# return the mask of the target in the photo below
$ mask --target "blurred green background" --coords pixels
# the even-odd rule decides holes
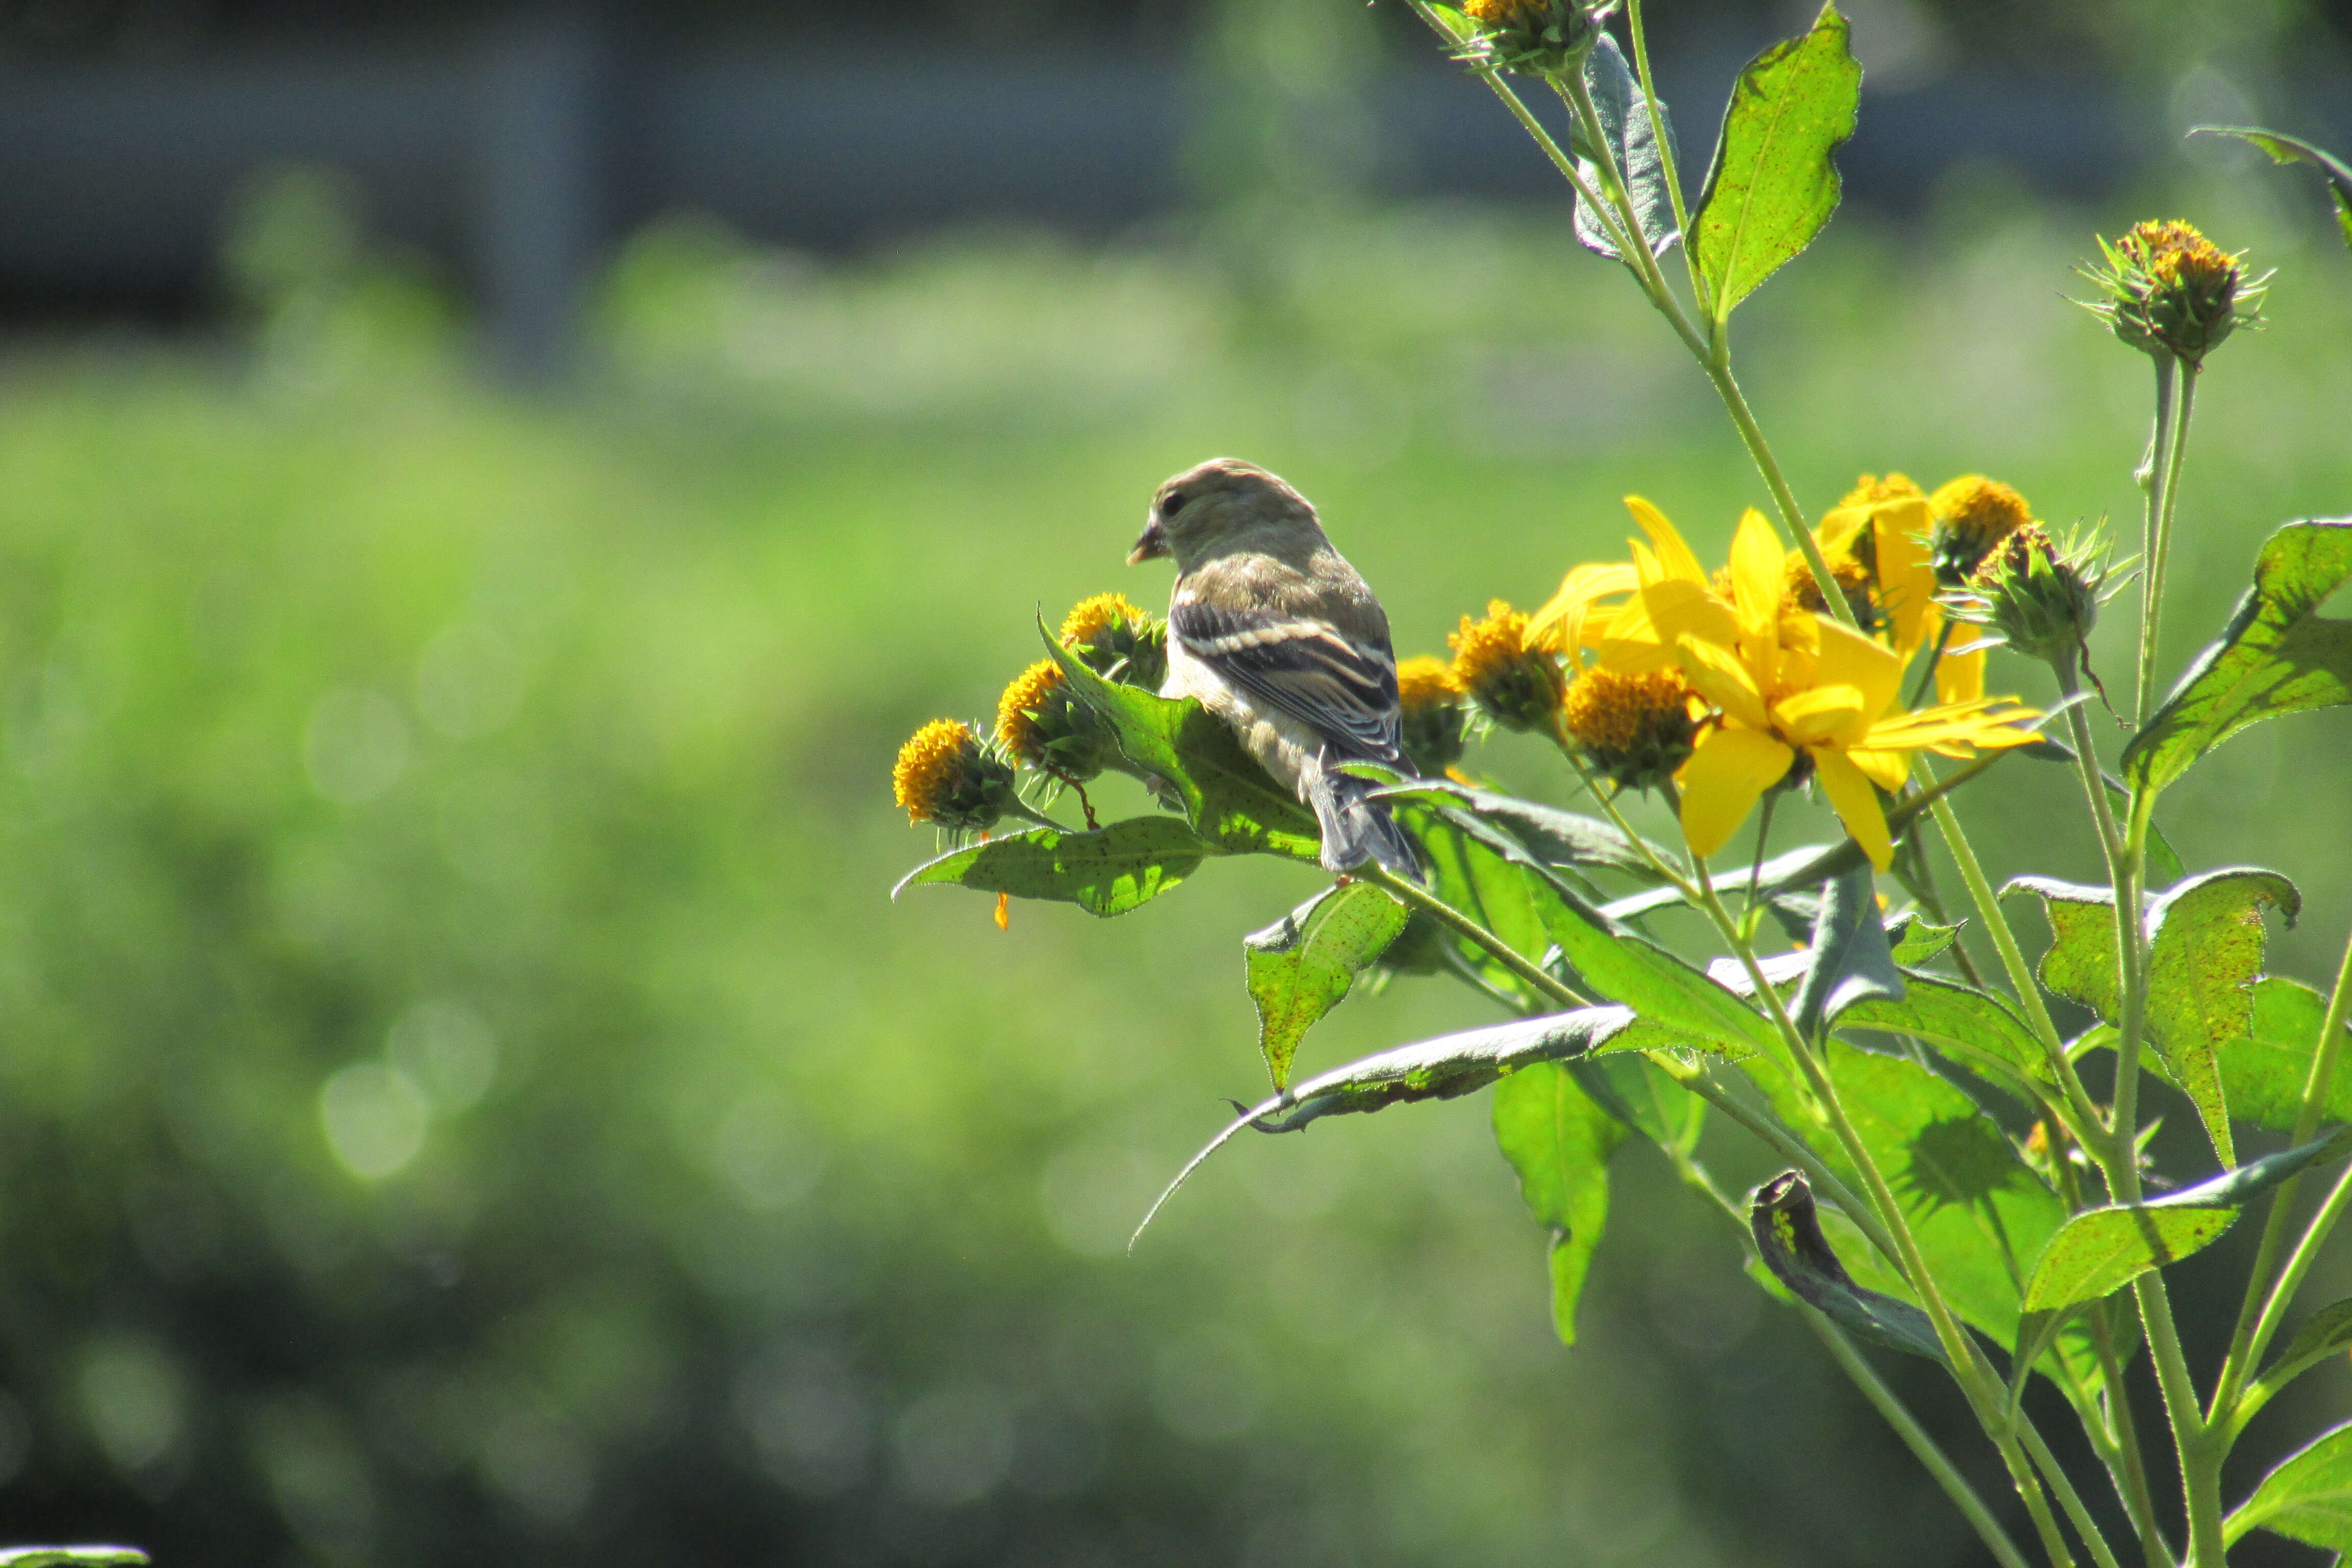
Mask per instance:
[[[689,217],[640,234],[598,281],[576,382],[535,395],[499,391],[455,310],[320,174],[257,186],[228,254],[243,324],[226,335],[17,341],[0,367],[0,1525],[12,1539],[124,1537],[183,1563],[677,1563],[1339,1565],[1972,1563],[1982,1550],[1801,1328],[1739,1275],[1738,1238],[1631,1148],[1573,1352],[1550,1337],[1543,1251],[1474,1099],[1243,1142],[1203,1170],[1130,1258],[1124,1239],[1155,1189],[1262,1079],[1236,942],[1313,890],[1303,868],[1228,863],[1116,922],[948,891],[887,892],[935,843],[889,805],[891,755],[922,720],[982,714],[1034,647],[1034,616],[1109,587],[1157,605],[1165,570],[1119,564],[1159,479],[1213,453],[1244,455],[1297,482],[1389,605],[1402,652],[1430,651],[1491,596],[1538,603],[1572,562],[1618,553],[1628,491],[1650,496],[1712,557],[1761,489],[1696,374],[1613,270],[1573,247],[1561,211],[1313,202],[1275,222],[1246,204],[1097,247],[1020,231],[965,229],[847,262],[760,249]],[[2007,479],[2051,521],[2136,521],[2149,371],[2065,299],[2097,230],[2176,213],[2278,272],[2267,330],[2231,342],[2206,377],[2188,468],[2166,666],[2183,665],[2242,589],[2257,542],[2280,521],[2352,510],[2352,268],[2305,184],[2246,160],[2180,164],[2102,212],[2037,206],[1992,173],[1958,174],[1900,227],[1851,215],[1741,313],[1743,377],[1807,505],[1826,506],[1863,470]],[[2165,825],[2192,867],[2266,862],[2301,880],[2309,913],[2273,943],[2273,968],[2319,981],[2352,920],[2347,722],[2328,712],[2252,731],[2168,797]],[[2070,775],[2015,760],[1964,800],[1996,872],[2096,873]],[[1458,987],[1412,980],[1349,1002],[1307,1042],[1305,1070],[1491,1016]],[[2241,1449],[2247,1481],[2352,1394],[2341,1366],[2296,1384]],[[2221,1331],[2251,1233],[2178,1269],[2191,1337]],[[1998,1471],[1931,1375],[1887,1366],[1995,1499]],[[1566,779],[1535,748],[1499,741],[1479,761],[1525,792],[1565,801]],[[1772,1168],[1717,1129],[1706,1157],[1739,1182]],[[2094,652],[2120,691],[2131,616],[2116,613]],[[2340,1248],[2311,1297],[2352,1291]],[[2317,1560],[2251,1541],[2245,1563]]]

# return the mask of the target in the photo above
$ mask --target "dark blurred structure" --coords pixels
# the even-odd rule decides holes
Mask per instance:
[[[1201,184],[1189,155],[1251,72],[1212,47],[1223,13],[1214,0],[949,0],[892,8],[892,30],[843,34],[841,10],[804,5],[348,5],[52,0],[0,10],[0,308],[14,316],[203,310],[226,206],[257,171],[291,163],[333,165],[355,179],[379,236],[433,257],[478,303],[509,358],[543,366],[558,354],[577,284],[605,242],[668,210],[703,209],[761,241],[841,248],[959,220],[1000,218],[1102,232],[1180,207]],[[2025,6],[1866,0],[1852,9],[1874,86],[1846,174],[1855,200],[1898,209],[1916,203],[1954,163],[1993,163],[2045,195],[2089,198],[2132,176],[2164,142],[2163,76],[2204,57],[2197,23],[2149,0]],[[1472,81],[1451,70],[1396,5],[1381,8],[1373,59],[1351,82],[1370,135],[1356,183],[1370,196],[1549,195],[1554,175]],[[1666,89],[1696,148],[1742,58],[1801,18],[1783,5],[1722,1],[1658,9]],[[2347,93],[2326,90],[2352,5],[2280,9],[2271,60],[2236,63],[2271,79],[2291,59],[2308,80],[2277,82],[2273,96],[2322,106],[2299,121],[2315,134]]]

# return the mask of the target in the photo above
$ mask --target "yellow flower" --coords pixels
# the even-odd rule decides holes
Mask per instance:
[[[1842,508],[1919,496],[1923,493],[1916,483],[1901,472],[1890,472],[1883,477],[1868,474],[1859,475],[1855,486],[1840,502]]]
[[[2011,487],[1980,475],[1968,475],[1948,481],[1929,500],[1935,525],[1929,541],[1933,565],[1939,587],[1948,590],[1962,585],[1990,552],[2014,531],[2032,521],[2031,508],[2022,496]]]
[[[1785,551],[1770,524],[1752,509],[1743,518],[1731,552],[1731,605],[1685,578],[1646,570],[1639,599],[1648,637],[1622,645],[1641,668],[1669,658],[1719,715],[1697,735],[1691,756],[1676,776],[1683,792],[1682,826],[1694,852],[1708,856],[1724,847],[1763,795],[1804,761],[1850,833],[1881,870],[1892,863],[1891,837],[1874,787],[1895,791],[1907,775],[1911,752],[1925,749],[1953,756],[2031,742],[2033,732],[2016,726],[2032,712],[1981,699],[1906,713],[1896,707],[1904,661],[1885,645],[1819,616],[1790,616],[1781,604]],[[1610,666],[1626,616],[1621,613],[1603,644],[1602,663]]]
[[[989,749],[969,724],[943,718],[925,724],[901,747],[893,772],[894,798],[913,823],[929,822],[952,830],[987,829],[1017,804],[1013,766]]]
[[[2155,356],[2175,355],[2193,369],[2238,327],[2257,323],[2268,276],[2249,278],[2241,257],[2223,252],[2191,225],[2175,220],[2137,223],[2112,245],[2101,239],[2105,266],[2084,273],[2107,297],[2088,306],[2124,342]]]
[[[1166,677],[1166,632],[1164,624],[1118,593],[1090,596],[1069,610],[1060,628],[1059,640],[1098,673],[1121,683],[1157,691]]]
[[[1696,731],[1696,710],[1705,711],[1678,668],[1628,674],[1596,667],[1581,673],[1568,689],[1561,714],[1561,728],[1598,770],[1624,788],[1649,788],[1667,781],[1690,756]]]
[[[999,700],[995,730],[997,739],[1016,759],[1032,767],[1044,766],[1047,742],[1040,718],[1049,699],[1064,681],[1059,667],[1050,659],[1041,659],[1024,669],[1004,689]]]
[[[1447,662],[1428,655],[1401,660],[1397,668],[1402,748],[1423,775],[1440,775],[1460,759],[1464,752],[1466,692]]]
[[[1528,616],[1499,599],[1492,600],[1483,621],[1463,616],[1459,630],[1448,637],[1454,655],[1451,673],[1463,690],[1495,721],[1516,731],[1548,730],[1560,704],[1565,684],[1559,666],[1549,653],[1528,643]]]

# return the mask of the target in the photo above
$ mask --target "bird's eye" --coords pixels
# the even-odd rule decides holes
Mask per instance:
[[[1181,510],[1188,499],[1183,493],[1174,493],[1167,497],[1162,502],[1160,510],[1163,519],[1171,518]]]

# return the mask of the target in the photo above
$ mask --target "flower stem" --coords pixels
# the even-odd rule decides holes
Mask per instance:
[[[1350,875],[1381,887],[1402,902],[1432,917],[1453,931],[1485,948],[1530,988],[1568,1008],[1593,1005],[1592,1002],[1517,952],[1493,932],[1419,884],[1371,860]]]
[[[2134,712],[2135,726],[2145,723],[2153,700],[2162,596],[2172,517],[2193,399],[2196,373],[2168,353],[2157,357],[2156,432],[2152,440],[2143,535],[2142,608]]]

